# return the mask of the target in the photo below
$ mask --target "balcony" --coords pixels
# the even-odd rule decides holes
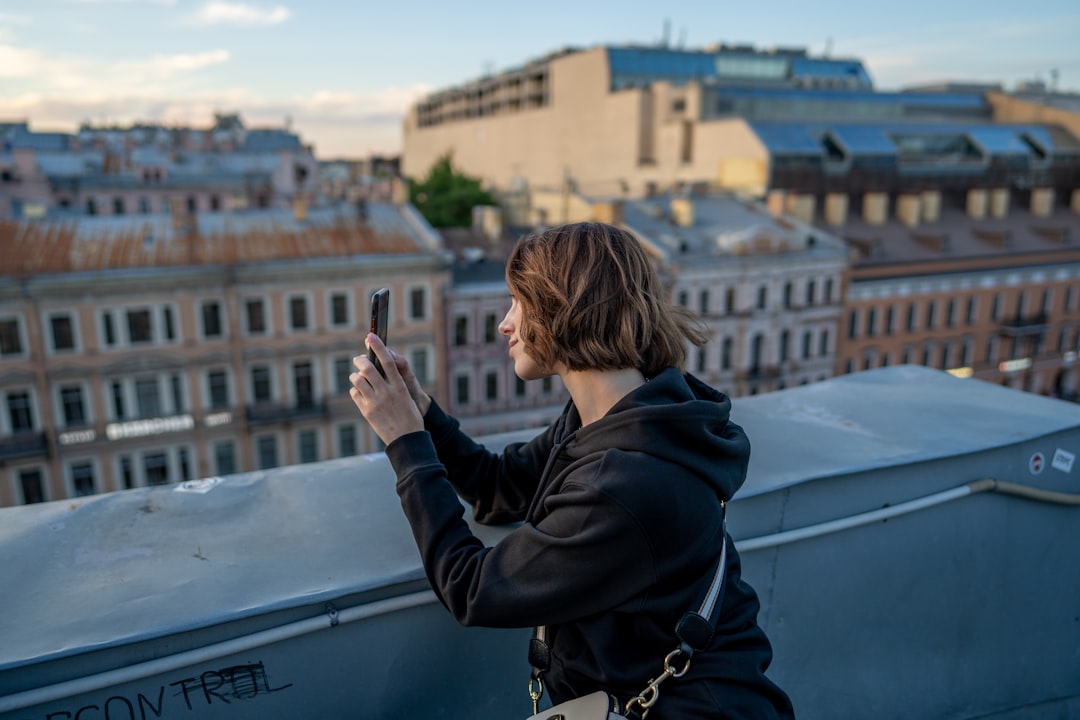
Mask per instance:
[[[0,439],[0,462],[4,462],[31,457],[49,455],[49,444],[45,433],[31,432],[22,432],[10,437]]]
[[[328,405],[324,402],[309,401],[292,405],[283,403],[265,402],[249,404],[246,409],[247,423],[252,426],[285,423],[306,419],[325,419],[328,415]]]
[[[999,324],[999,334],[1009,337],[1017,337],[1044,334],[1048,329],[1048,318],[1046,312],[1039,312],[1034,314],[1025,316],[1019,314],[1012,317],[1003,319]]]

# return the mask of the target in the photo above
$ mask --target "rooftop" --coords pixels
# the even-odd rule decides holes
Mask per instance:
[[[387,254],[426,252],[436,249],[411,207],[372,202],[367,205],[367,220],[360,223],[351,207],[309,209],[304,220],[298,220],[292,211],[272,210],[197,214],[190,226],[169,215],[132,215],[105,217],[84,217],[68,222],[38,221],[0,222],[0,276],[21,276],[140,267],[154,267],[202,264],[236,264],[274,260],[358,255],[374,253]]]

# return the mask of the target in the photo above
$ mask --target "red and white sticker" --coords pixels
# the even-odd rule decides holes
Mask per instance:
[[[1031,457],[1029,461],[1029,470],[1031,474],[1036,475],[1041,473],[1045,467],[1046,463],[1044,455],[1040,452],[1036,452]]]

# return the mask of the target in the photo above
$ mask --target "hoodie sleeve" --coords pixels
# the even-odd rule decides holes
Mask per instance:
[[[535,494],[544,466],[553,446],[554,426],[527,443],[516,443],[508,445],[501,454],[492,452],[474,441],[460,430],[458,421],[446,413],[433,401],[425,417],[425,427],[430,434],[439,461],[445,466],[447,477],[459,495],[473,507],[475,520],[484,524],[502,524],[523,520]]]
[[[565,482],[559,492],[546,500],[544,517],[536,524],[526,523],[489,548],[473,535],[463,517],[463,508],[448,480],[427,433],[412,433],[396,440],[386,451],[398,475],[397,491],[412,528],[430,584],[446,607],[461,624],[494,627],[519,627],[570,621],[621,605],[655,581],[655,564],[648,541],[629,510],[583,477]],[[597,463],[582,471],[590,477],[602,463]]]

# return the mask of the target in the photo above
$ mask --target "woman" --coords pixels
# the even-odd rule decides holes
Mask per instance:
[[[741,428],[729,421],[730,399],[682,371],[687,341],[700,345],[707,337],[686,310],[669,305],[650,262],[634,236],[613,226],[583,222],[524,237],[512,253],[505,272],[513,304],[498,329],[507,337],[515,373],[525,381],[558,374],[571,397],[561,417],[537,438],[495,454],[471,441],[421,388],[405,360],[385,348],[374,334],[366,338],[388,373],[384,380],[365,356],[356,357],[350,395],[382,441],[397,475],[397,489],[434,592],[460,623],[496,627],[546,626],[551,663],[542,680],[554,703],[605,689],[624,704],[660,673],[664,657],[678,644],[673,629],[711,580],[725,542],[721,509],[745,480],[750,445]],[[666,680],[649,718],[774,718],[794,715],[786,695],[764,676],[772,650],[756,619],[759,607],[755,592],[741,579],[739,557],[728,543],[726,586],[716,631],[685,676]],[[471,504],[480,523],[525,522],[493,547],[484,547],[465,523],[458,494]]]

